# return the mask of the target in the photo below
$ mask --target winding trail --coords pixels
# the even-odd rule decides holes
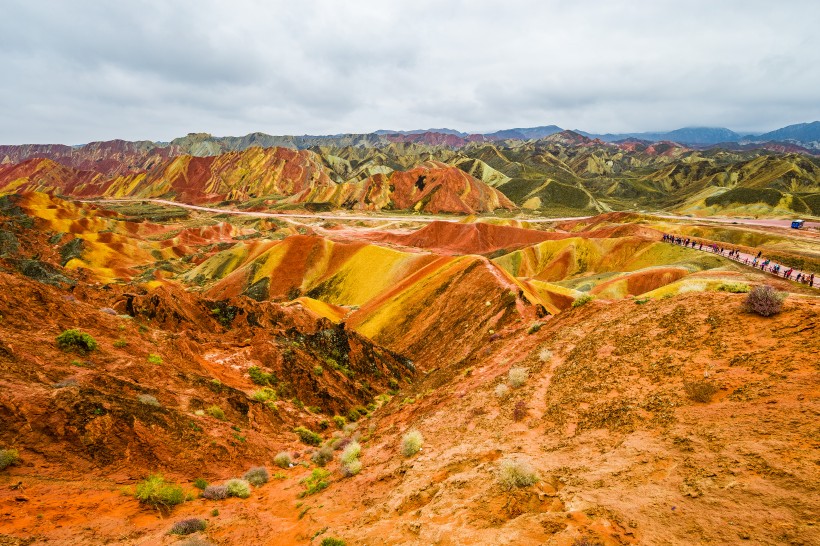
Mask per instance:
[[[715,254],[724,258],[732,260],[740,264],[781,279],[796,283],[807,288],[813,288],[820,291],[820,277],[816,273],[813,287],[805,283],[795,281],[796,275],[802,273],[807,276],[814,272],[806,272],[794,269],[792,278],[784,278],[782,274],[773,272],[770,268],[776,265],[780,265],[781,271],[785,271],[789,268],[782,264],[778,264],[772,261],[766,269],[762,269],[758,266],[753,265],[754,255],[741,252],[738,253],[737,257],[731,256],[721,253],[716,253],[712,250],[711,246],[705,247],[699,251]],[[684,246],[677,243],[666,241],[670,244],[674,244],[678,246]],[[761,256],[760,262],[764,261],[765,256]],[[699,250],[698,248],[690,247],[695,250]]]
[[[90,203],[121,203],[148,202],[211,213],[271,218],[289,218],[335,220],[356,220],[369,221],[376,220],[403,221],[429,223],[436,221],[453,222],[460,222],[464,217],[456,217],[429,215],[388,215],[381,213],[375,216],[332,213],[277,213],[254,211],[242,211],[202,206],[155,198],[121,198],[117,199],[85,199],[80,201]],[[642,213],[635,211],[624,211],[646,216],[691,222],[710,222],[714,223],[748,225],[766,227],[790,228],[791,220],[781,219],[751,219],[737,218],[695,217],[653,213]],[[532,223],[549,223],[588,219],[595,216],[578,216],[574,217],[540,218],[509,218]],[[803,232],[807,228],[820,228],[820,222],[814,221],[805,221]]]

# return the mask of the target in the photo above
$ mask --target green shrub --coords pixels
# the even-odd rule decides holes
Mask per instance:
[[[161,474],[155,474],[149,476],[143,481],[137,484],[135,491],[135,496],[140,502],[151,506],[157,509],[168,509],[185,501],[185,494],[183,490],[179,485],[166,481]]]
[[[226,417],[224,411],[219,407],[214,405],[207,408],[206,411],[207,414],[217,419],[221,420],[225,420]]]
[[[253,467],[244,474],[243,479],[251,484],[256,487],[258,487],[268,482],[270,477],[268,472],[265,467]]]
[[[397,390],[399,387],[399,382],[394,378],[390,378],[388,381],[388,388],[391,390]]]
[[[203,490],[208,486],[208,482],[205,479],[201,478],[196,478],[193,482],[194,487],[198,489]]]
[[[299,436],[300,441],[307,445],[318,446],[322,443],[322,437],[316,433],[302,426],[294,428],[294,432]]]
[[[354,460],[341,464],[340,469],[343,477],[351,477],[355,475],[359,474],[362,468],[362,464],[360,460],[354,458]]]
[[[318,375],[322,375],[324,371],[323,367],[319,365],[315,365],[313,369],[314,374]]]
[[[275,390],[269,387],[265,387],[255,392],[251,395],[253,400],[261,402],[276,401],[277,397]]]
[[[538,332],[542,328],[543,324],[542,322],[533,322],[528,329],[527,333],[529,334],[533,334]]]
[[[273,373],[267,373],[263,372],[258,366],[253,366],[248,369],[249,376],[252,382],[259,385],[266,386],[271,386],[275,385],[279,381]]]
[[[19,452],[15,449],[2,449],[0,452],[0,470],[3,470],[10,466],[16,464],[19,460]]]
[[[163,362],[162,357],[159,355],[152,353],[148,355],[147,359],[148,363],[155,365],[161,365]]]
[[[287,452],[279,452],[274,458],[274,463],[281,468],[289,468],[292,462],[291,455]]]
[[[321,468],[317,468],[312,471],[310,476],[303,479],[301,483],[305,484],[305,490],[298,496],[303,497],[317,493],[323,490],[329,486],[329,483],[326,479],[330,476],[330,472]]]
[[[123,348],[127,346],[128,342],[125,340],[120,339],[114,342],[113,345],[116,348]]]
[[[326,537],[321,542],[320,546],[346,546],[346,542],[343,540],[331,537]]]
[[[241,479],[230,479],[225,484],[226,490],[229,497],[248,498],[250,495],[250,484],[248,481]]]
[[[347,414],[347,419],[351,422],[355,422],[359,419],[360,415],[356,409],[350,409]]]
[[[519,388],[525,384],[528,378],[528,369],[521,367],[512,367],[508,372],[508,381],[510,385],[515,388]]]
[[[76,329],[70,329],[61,333],[56,339],[58,347],[63,350],[71,350],[83,353],[91,352],[97,349],[98,345],[93,337]]]
[[[710,382],[703,380],[689,382],[684,380],[684,389],[688,398],[694,401],[705,403],[710,402],[713,396],[719,389],[717,386]]]
[[[742,283],[724,283],[718,286],[717,290],[732,293],[749,293],[750,289],[749,285]]]
[[[359,458],[361,451],[361,445],[354,440],[347,445],[342,452],[340,459],[342,463],[349,463]]]
[[[576,308],[584,305],[588,303],[594,299],[593,295],[585,294],[574,300],[572,304],[572,308]]]
[[[539,477],[530,464],[522,459],[505,458],[500,462],[498,478],[500,484],[506,489],[512,489],[518,487],[524,487],[532,485],[539,481]]]
[[[401,449],[402,454],[406,457],[409,457],[415,454],[421,450],[423,443],[423,436],[418,430],[411,430],[403,436],[402,440]]]

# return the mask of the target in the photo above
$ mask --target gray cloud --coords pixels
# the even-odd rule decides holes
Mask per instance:
[[[167,140],[194,130],[236,136],[257,130],[277,134],[320,134],[447,126],[472,131],[550,124],[603,132],[673,129],[685,125],[727,126],[736,130],[765,130],[820,117],[820,40],[814,26],[820,15],[820,3],[798,0],[776,5],[767,1],[666,1],[593,0],[574,2],[536,0],[480,1],[232,1],[128,1],[6,1],[0,14],[0,143],[47,142],[77,143],[114,138]]]

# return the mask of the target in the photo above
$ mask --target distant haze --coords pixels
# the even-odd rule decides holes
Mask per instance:
[[[5,0],[0,13],[0,144],[39,143],[80,143],[118,138],[168,140],[197,130],[219,135],[243,135],[256,130],[271,134],[326,134],[445,127],[473,133],[549,124],[598,133],[663,131],[690,126],[727,127],[744,135],[820,118],[820,3],[815,0],[780,2],[749,0],[629,1],[445,1],[441,0],[317,1],[70,1]]]

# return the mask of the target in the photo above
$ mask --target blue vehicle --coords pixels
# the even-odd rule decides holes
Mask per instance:
[[[804,220],[799,219],[797,220],[793,220],[791,224],[791,228],[796,229],[800,229],[802,228],[804,224]]]

